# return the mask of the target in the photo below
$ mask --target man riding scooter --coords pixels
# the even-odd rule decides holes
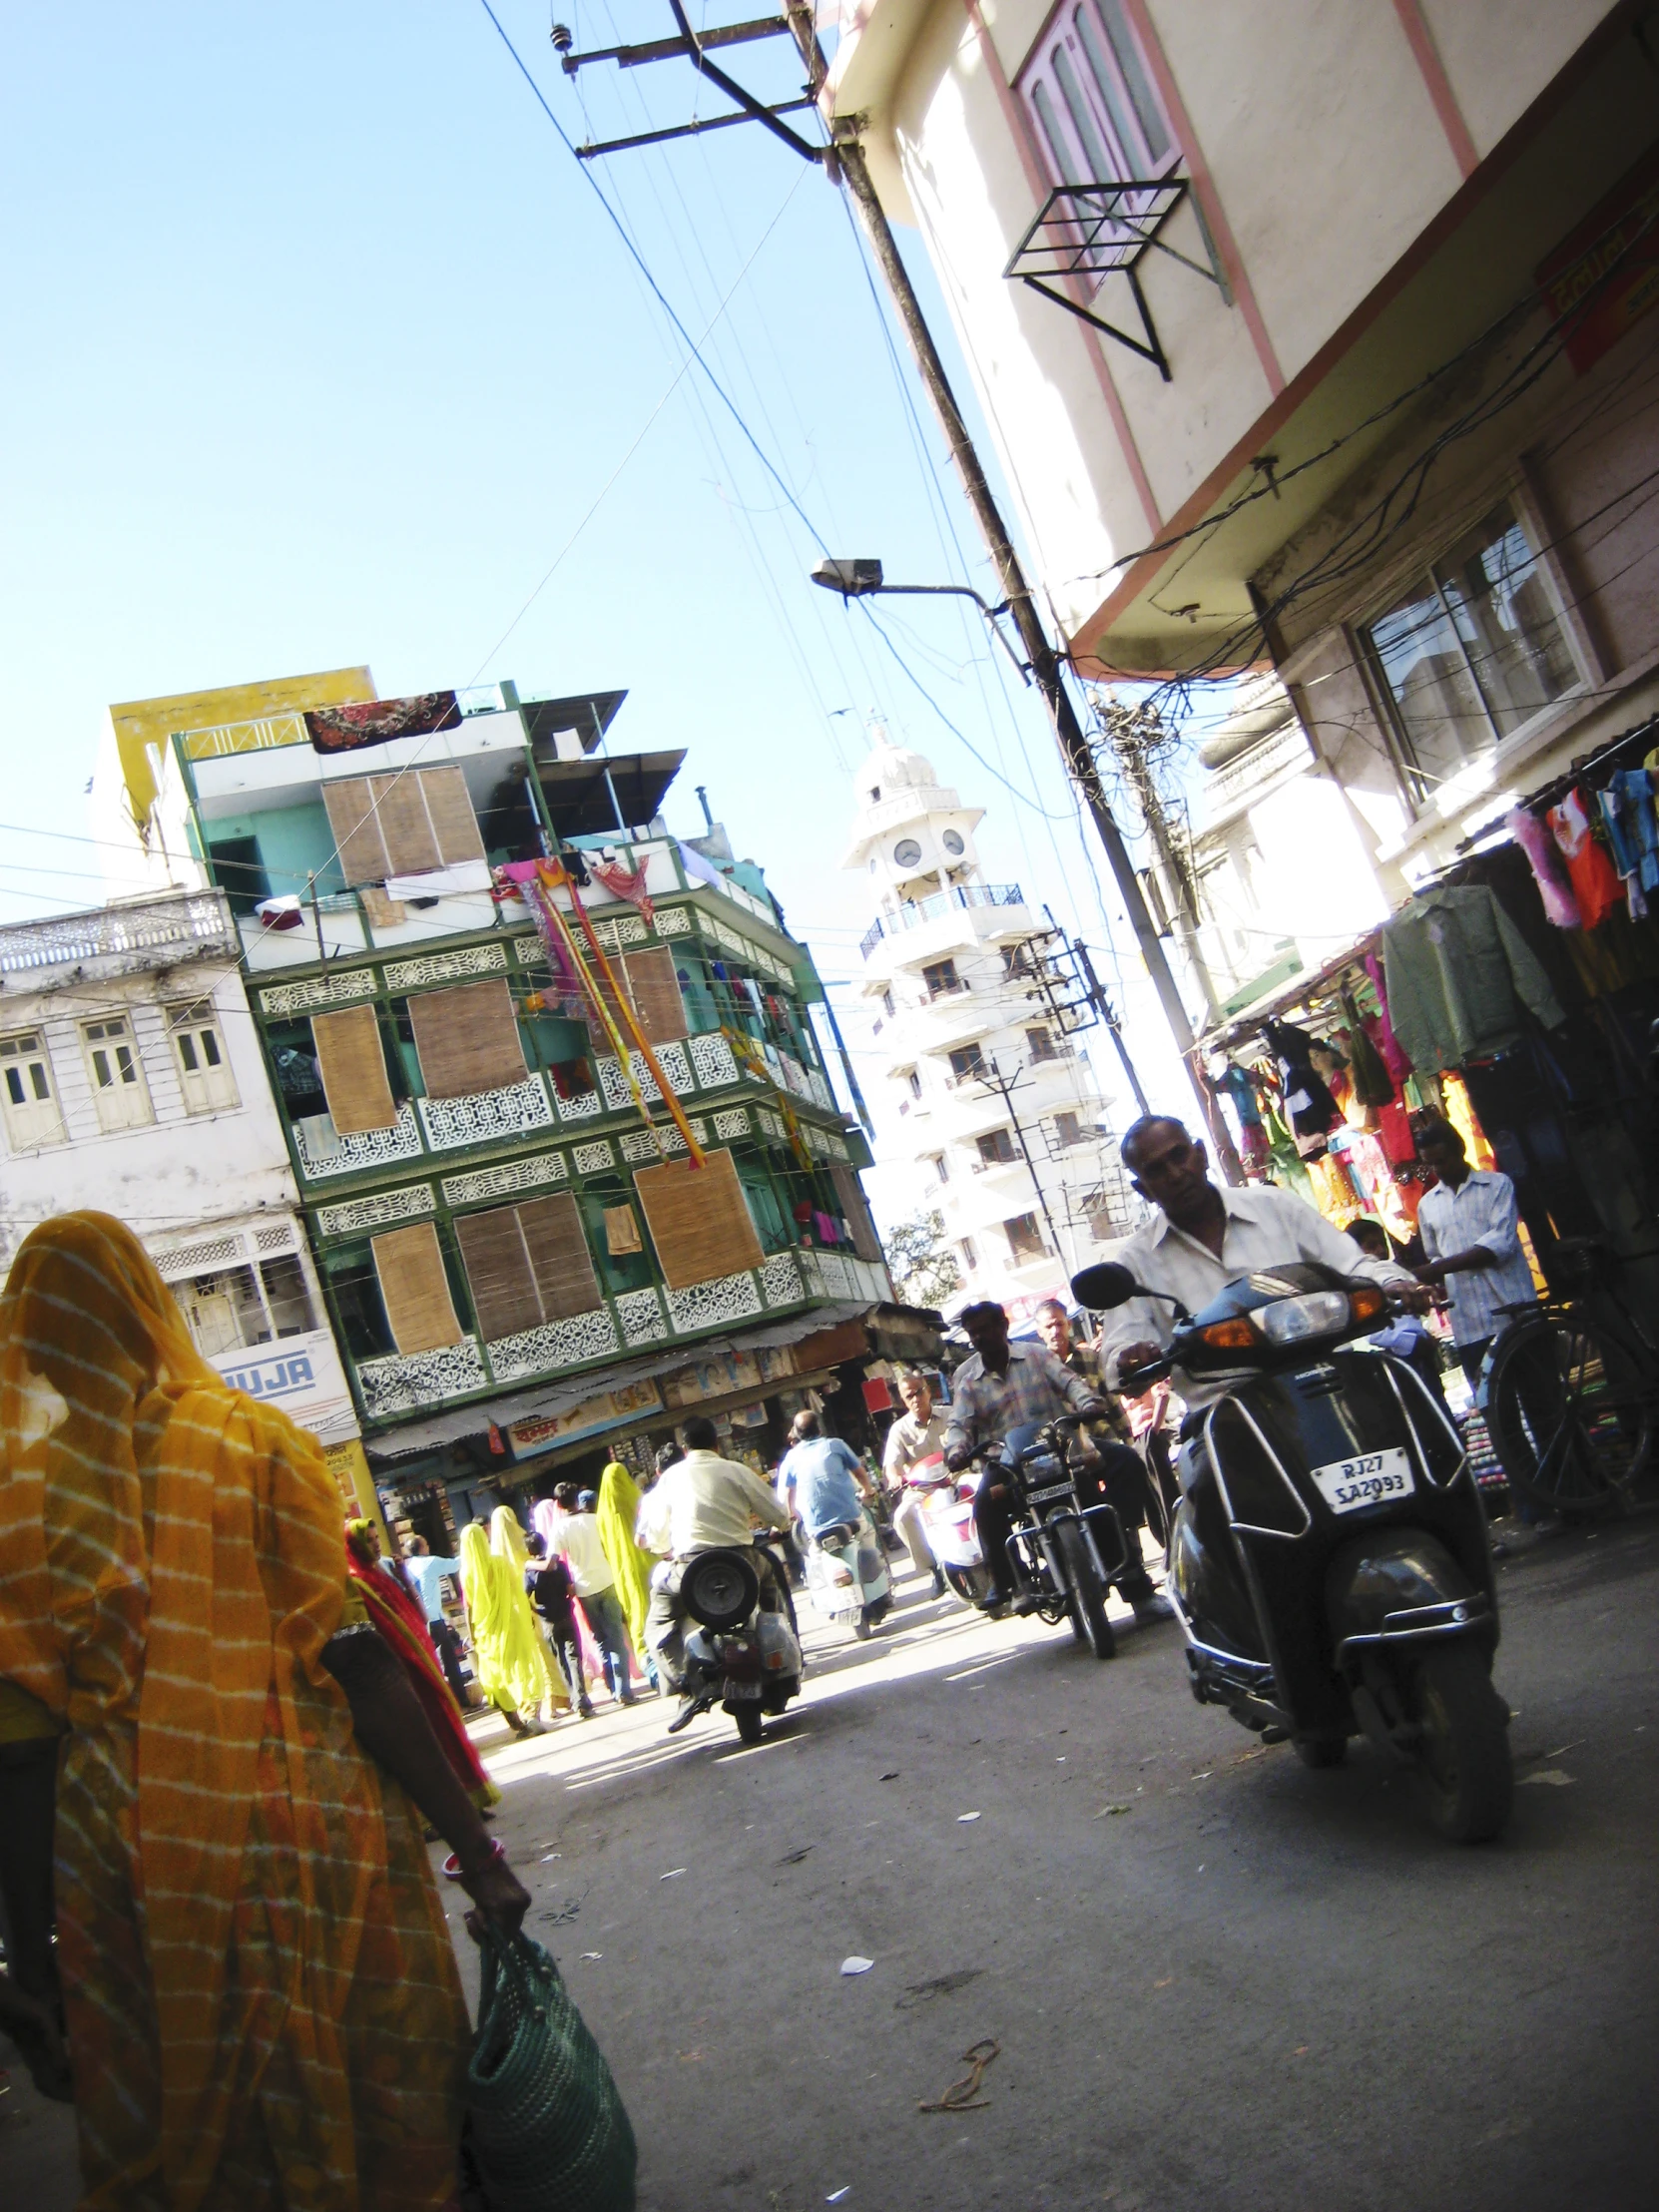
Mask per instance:
[[[755,1545],[754,1522],[785,1532],[790,1527],[790,1511],[752,1469],[718,1455],[718,1430],[707,1416],[691,1416],[680,1427],[685,1456],[673,1463],[647,1494],[640,1513],[639,1540],[646,1549],[668,1556],[668,1565],[653,1572],[646,1636],[660,1656],[667,1686],[675,1694],[684,1694],[684,1609],[679,1592],[686,1567],[698,1553],[712,1549],[738,1549],[750,1554],[760,1575],[763,1594],[773,1592],[775,1609],[782,1609],[782,1594],[776,1591],[776,1566],[766,1550]]]
[[[946,1464],[954,1471],[1021,1424],[1046,1423],[1069,1411],[1104,1420],[1107,1410],[1099,1393],[1047,1349],[1009,1342],[1007,1315],[1001,1305],[982,1301],[965,1309],[958,1319],[975,1350],[952,1378],[951,1416],[945,1432]],[[999,1617],[1012,1601],[1015,1612],[1033,1612],[1038,1600],[1028,1593],[1016,1600],[1006,1544],[1012,1528],[1011,1501],[1004,1486],[989,1477],[981,1483],[975,1503],[975,1522],[996,1593],[986,1610]],[[1114,1483],[1144,1496],[1144,1473],[1137,1455],[1126,1445],[1096,1443],[1078,1436],[1085,1467],[1110,1493]],[[1118,1585],[1139,1623],[1147,1624],[1173,1617],[1169,1603],[1156,1592],[1138,1551],[1138,1535]]]

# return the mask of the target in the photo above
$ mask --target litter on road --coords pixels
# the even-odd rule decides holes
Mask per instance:
[[[971,2068],[968,2074],[950,2085],[938,2100],[918,2102],[919,2112],[954,2112],[986,2108],[989,2100],[978,2095],[985,2069],[999,2055],[1000,2045],[994,2038],[983,2038],[962,2054],[963,2061]]]
[[[870,1958],[853,1954],[843,1959],[839,1971],[844,1976],[858,1975],[868,1971],[875,1962]]]

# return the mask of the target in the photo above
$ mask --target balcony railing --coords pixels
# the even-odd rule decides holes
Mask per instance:
[[[226,906],[218,892],[176,894],[145,901],[0,928],[0,975],[113,959],[128,967],[153,965],[159,955],[190,951],[238,956],[238,940]]]
[[[1020,886],[1016,884],[993,885],[972,884],[950,886],[923,899],[907,903],[896,914],[877,918],[860,942],[860,954],[865,960],[884,936],[891,937],[935,919],[953,909],[983,906],[1016,906],[1024,903]]]

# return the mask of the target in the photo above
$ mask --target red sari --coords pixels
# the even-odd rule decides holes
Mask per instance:
[[[436,1655],[421,1612],[400,1579],[377,1563],[366,1565],[348,1531],[345,1549],[349,1576],[376,1631],[402,1664],[448,1763],[476,1805],[483,1807],[495,1804],[501,1795],[483,1768]]]

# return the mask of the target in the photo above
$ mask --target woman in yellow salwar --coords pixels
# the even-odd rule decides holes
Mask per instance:
[[[646,1638],[645,1627],[651,1592],[649,1579],[657,1561],[636,1542],[635,1533],[642,1495],[627,1468],[619,1461],[608,1462],[603,1469],[594,1513],[604,1552],[613,1573],[635,1651],[654,1688],[659,1687],[654,1653]]]
[[[460,1579],[468,1617],[474,1671],[482,1691],[501,1712],[516,1735],[539,1733],[538,1709],[545,1701],[553,1707],[569,1707],[568,1692],[553,1668],[526,1591],[524,1576],[530,1558],[519,1522],[509,1506],[496,1506],[488,1528],[474,1520],[460,1532]]]
[[[0,1302],[0,1678],[59,1733],[54,1880],[60,1973],[80,2131],[86,2212],[435,2212],[453,2195],[468,2022],[442,1908],[421,1841],[421,1812],[451,1841],[477,1909],[515,1927],[528,1903],[440,1751],[400,1670],[345,1589],[338,1493],[314,1443],[279,1413],[231,1390],[195,1350],[174,1302],[134,1236],[113,1218],[81,1213],[44,1224],[21,1247]]]

